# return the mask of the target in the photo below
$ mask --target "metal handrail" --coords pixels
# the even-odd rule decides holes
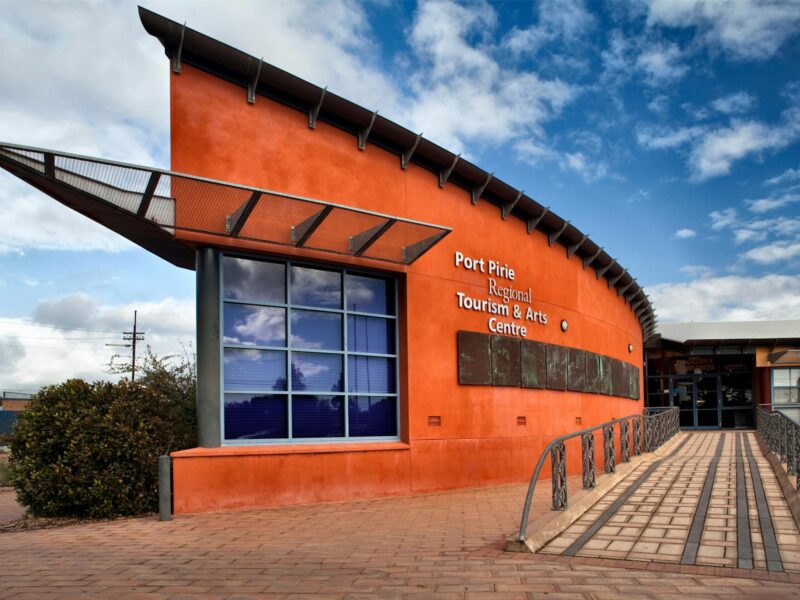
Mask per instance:
[[[644,451],[652,452],[677,433],[679,428],[678,407],[673,407],[653,415],[633,414],[554,438],[544,449],[533,472],[528,488],[520,524],[518,539],[522,543],[526,538],[527,524],[535,487],[547,456],[551,456],[552,464],[553,498],[553,510],[567,509],[566,473],[566,448],[563,442],[580,436],[582,440],[583,485],[584,489],[595,488],[594,445],[594,432],[602,429],[604,446],[604,471],[612,474],[616,469],[613,443],[614,439],[613,430],[615,425],[620,424],[621,452],[622,462],[628,462],[630,458],[630,433],[629,422],[633,421],[633,455],[639,455],[642,451],[641,425],[648,424],[645,428]]]
[[[800,425],[779,411],[766,409],[758,405],[756,413],[756,432],[769,452],[776,454],[781,462],[786,464],[786,471],[789,476],[793,475],[797,477],[796,488],[800,493]]]

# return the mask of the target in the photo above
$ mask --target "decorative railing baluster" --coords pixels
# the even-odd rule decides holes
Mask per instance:
[[[584,489],[590,489],[594,488],[596,484],[595,463],[595,454],[594,435],[591,431],[581,435],[582,458],[583,472],[582,480]]]
[[[564,510],[568,507],[566,464],[566,446],[562,441],[552,447],[551,452],[552,480],[552,500],[553,510]]]
[[[621,458],[621,462],[624,463],[629,462],[630,458],[630,438],[629,425],[627,420],[623,420],[620,424]]]
[[[552,509],[557,510],[566,509],[568,505],[566,441],[581,436],[582,466],[583,470],[582,481],[584,489],[595,489],[597,472],[595,461],[595,432],[602,432],[603,443],[604,469],[605,473],[613,473],[617,470],[614,443],[614,425],[620,423],[622,461],[630,461],[630,420],[633,419],[633,453],[637,455],[652,450],[665,442],[679,430],[678,407],[672,407],[659,413],[646,415],[631,415],[555,438],[545,448],[539,457],[530,480],[523,509],[519,532],[519,541],[525,541],[528,519],[536,485],[549,454],[552,470],[551,476],[552,490]]]
[[[793,474],[796,470],[795,436],[796,427],[786,419],[787,439],[787,458],[786,462],[787,468],[787,474]]]
[[[794,473],[797,479],[796,484],[798,491],[800,491],[800,427],[794,425],[794,438],[795,460],[795,469]]]
[[[606,473],[613,473],[616,469],[614,447],[614,433],[613,426],[614,425],[603,427],[604,451],[604,468]]]

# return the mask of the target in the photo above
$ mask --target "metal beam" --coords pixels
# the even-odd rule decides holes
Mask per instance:
[[[248,199],[240,205],[238,209],[233,214],[226,217],[226,229],[229,235],[233,237],[237,237],[242,229],[257,203],[262,193],[257,191],[252,193]]]
[[[607,272],[610,267],[616,264],[616,259],[612,258],[608,265],[607,265],[596,271],[596,279],[600,278]]]
[[[387,221],[352,237],[351,235],[349,242],[350,249],[355,256],[360,256],[384,234],[396,221],[396,219],[388,219]]]
[[[412,146],[401,154],[401,167],[404,171],[406,169],[412,157],[415,152],[420,141],[422,137],[423,133],[419,133],[416,138]]]
[[[519,202],[523,195],[525,191],[519,191],[517,195],[513,201],[509,203],[504,204],[501,209],[502,211],[502,219],[505,220]]]
[[[588,238],[588,234],[583,234],[579,242],[568,247],[567,248],[567,258],[571,258]]]
[[[440,240],[450,232],[444,231],[436,234],[418,242],[403,247],[401,252],[403,260],[406,264],[410,264],[414,262],[418,259],[431,248]]]
[[[591,257],[584,257],[583,262],[583,267],[584,269],[590,266],[602,252],[604,248],[599,246],[597,250]]]
[[[311,129],[315,129],[316,125],[316,121],[318,117],[320,111],[327,91],[327,86],[322,89],[319,100],[315,106],[309,109],[308,116],[308,127]]]
[[[327,206],[299,224],[291,227],[291,239],[297,247],[302,247],[305,243],[321,224],[333,209],[333,206]]]
[[[221,398],[220,390],[222,375],[220,316],[221,280],[221,252],[216,248],[203,247],[196,249],[196,307],[197,377],[196,402],[197,414],[197,446],[211,448],[221,446],[220,404]]]
[[[570,221],[564,221],[564,222],[560,230],[552,232],[548,235],[548,245],[551,246],[559,239],[562,234],[566,229],[570,223]]]
[[[478,187],[471,190],[471,201],[473,205],[477,204],[478,200],[483,193],[490,182],[493,179],[494,173],[490,173],[487,177],[483,184]]]
[[[538,216],[533,219],[529,219],[527,222],[527,233],[530,234],[534,231],[543,218],[549,211],[550,207],[549,206],[543,208],[542,212]]]
[[[177,74],[181,74],[181,59],[182,51],[184,40],[184,36],[186,28],[186,22],[184,22],[180,33],[180,37],[177,49],[173,52],[172,63],[173,72]]]
[[[632,277],[631,280],[627,285],[622,288],[617,288],[617,295],[620,296],[624,295],[625,292],[634,284],[636,280]]]
[[[136,216],[144,218],[146,215],[158,184],[161,174],[156,172],[151,173],[151,174],[144,192]]]
[[[620,274],[615,277],[611,278],[608,279],[608,285],[609,289],[615,286],[618,281],[627,273],[626,270],[623,269]]]
[[[439,172],[439,187],[444,188],[446,183],[460,158],[460,154],[457,154],[454,159],[453,162],[448,169]]]
[[[365,148],[366,142],[370,132],[374,124],[378,111],[372,113],[369,125],[358,133],[358,148],[363,151]]]
[[[46,152],[48,153],[44,153],[44,173],[47,178],[55,179],[55,158],[52,153]]]
[[[247,100],[249,104],[255,104],[255,96],[261,69],[263,64],[263,57],[259,60],[255,75],[252,80],[248,84],[248,91]]]

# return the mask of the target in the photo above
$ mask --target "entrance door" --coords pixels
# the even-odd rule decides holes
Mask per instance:
[[[673,377],[671,381],[671,405],[679,407],[680,428],[720,428],[718,385],[717,375],[699,375],[694,375]]]

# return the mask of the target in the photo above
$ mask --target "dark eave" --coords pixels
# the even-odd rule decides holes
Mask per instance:
[[[404,154],[414,149],[409,161],[431,172],[447,185],[455,185],[472,193],[483,188],[479,198],[498,206],[498,215],[517,217],[529,224],[529,230],[536,229],[544,233],[552,244],[561,244],[566,250],[567,256],[576,256],[609,282],[631,307],[639,319],[645,340],[653,334],[656,322],[654,310],[644,290],[632,276],[608,254],[576,227],[549,210],[543,216],[544,206],[498,178],[493,178],[485,185],[489,173],[425,138],[378,114],[206,35],[139,6],[140,19],[146,31],[160,41],[171,61],[173,70],[179,72],[184,62],[244,88],[243,100],[255,100],[257,94],[309,114],[309,123],[321,121],[337,127],[397,155],[400,163]]]

